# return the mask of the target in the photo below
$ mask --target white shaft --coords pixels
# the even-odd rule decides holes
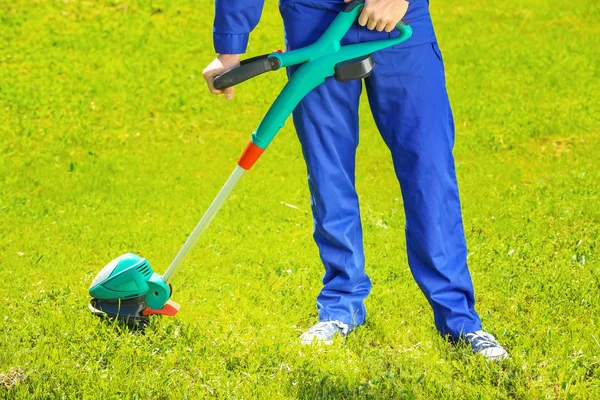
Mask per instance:
[[[227,198],[242,176],[245,171],[242,167],[237,166],[207,210],[170,265],[163,276],[163,281],[167,283],[178,268],[187,254],[191,249],[216,215]]]

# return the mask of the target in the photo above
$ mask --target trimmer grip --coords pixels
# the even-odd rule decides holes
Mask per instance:
[[[402,20],[396,24],[396,28],[400,33],[400,37],[405,37],[405,40],[409,38],[412,34],[412,29],[409,24],[406,21]]]
[[[276,70],[279,66],[279,60],[272,58],[268,58],[268,54],[263,56],[259,56],[249,60],[242,61],[239,66],[232,69],[219,76],[216,77],[213,83],[215,89],[222,90],[236,85],[254,77],[269,71]]]

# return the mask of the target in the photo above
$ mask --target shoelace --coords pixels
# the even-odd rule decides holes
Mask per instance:
[[[319,334],[332,335],[336,332],[336,327],[344,335],[346,334],[347,328],[339,325],[339,324],[333,321],[325,321],[317,324],[311,328],[309,332],[315,335]]]
[[[475,345],[483,349],[486,348],[499,346],[494,336],[481,332],[474,332],[465,335],[468,340]]]

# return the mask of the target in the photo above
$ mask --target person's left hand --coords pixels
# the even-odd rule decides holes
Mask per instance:
[[[409,4],[406,0],[366,0],[358,20],[359,25],[364,26],[371,30],[375,29],[380,32],[384,31],[391,32],[399,21],[403,18],[407,11]],[[354,0],[344,0],[346,4],[351,2]]]

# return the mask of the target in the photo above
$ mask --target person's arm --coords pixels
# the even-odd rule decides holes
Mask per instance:
[[[250,32],[256,27],[260,18],[265,0],[215,0],[215,15],[213,27],[213,39],[215,51],[220,55],[204,69],[203,75],[212,94],[224,94],[226,99],[232,99],[234,91],[233,87],[223,90],[215,90],[213,83],[215,77],[238,65],[240,61],[240,55],[246,52]]]
[[[260,19],[264,4],[264,0],[215,0],[215,15],[213,29],[213,39],[215,50],[217,54],[242,54],[246,52],[250,32],[255,28]]]

